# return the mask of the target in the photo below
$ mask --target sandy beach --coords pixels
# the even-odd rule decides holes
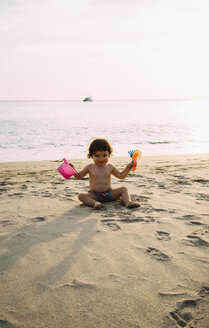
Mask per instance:
[[[70,179],[66,181],[57,171],[60,161],[0,163],[0,328],[159,328],[176,327],[209,328],[209,154],[145,157],[138,162],[137,170],[130,173],[125,180],[112,179],[112,187],[127,186],[133,200],[141,202],[141,207],[136,209],[127,209],[118,201],[105,204],[105,209],[96,211],[81,204],[76,196],[80,193],[88,190],[88,177],[81,180]],[[120,170],[128,163],[129,158],[112,158],[110,161]],[[72,160],[78,170],[91,160]]]

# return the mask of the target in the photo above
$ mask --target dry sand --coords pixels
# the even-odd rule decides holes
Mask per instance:
[[[118,202],[107,203],[105,210],[94,210],[79,203],[77,197],[78,193],[88,189],[88,178],[79,181],[72,178],[66,181],[57,171],[59,161],[0,164],[0,296],[0,327],[7,328],[104,328],[126,328],[209,327],[209,154],[201,155],[143,158],[138,163],[137,171],[131,174],[124,180],[112,179],[113,187],[127,186],[133,199],[140,201],[141,209],[127,209]],[[111,162],[119,169],[124,167],[130,159],[112,158]],[[84,167],[84,160],[73,160],[77,169]]]

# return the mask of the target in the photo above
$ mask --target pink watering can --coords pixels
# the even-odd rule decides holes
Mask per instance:
[[[73,168],[68,162],[65,158],[63,158],[63,162],[58,168],[59,173],[66,179],[69,179],[72,175],[76,174],[76,172]]]

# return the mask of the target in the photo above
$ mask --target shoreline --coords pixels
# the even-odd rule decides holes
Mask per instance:
[[[170,161],[179,160],[183,161],[187,159],[196,159],[200,158],[207,159],[209,158],[209,152],[207,153],[199,153],[179,154],[159,155],[149,155],[143,156],[143,154],[142,153],[142,158],[138,161],[162,160],[166,160]],[[55,162],[59,163],[62,162],[62,159],[54,159],[52,160],[41,160],[25,161],[27,160],[22,161],[0,162],[0,166],[3,165],[11,165],[16,164],[20,165],[25,163],[50,163]],[[126,161],[127,159],[127,163],[130,159],[130,156],[114,156],[114,155],[110,157],[110,161],[116,162],[119,161]],[[91,161],[91,159],[85,158],[72,158],[67,160],[72,162],[77,161],[82,162]]]
[[[0,211],[0,295],[0,326],[15,328],[61,328],[96,328],[100,327],[129,328],[167,328],[186,327],[207,328],[209,320],[209,222],[209,197],[208,193],[209,179],[209,152],[208,154],[156,156],[148,156],[140,158],[135,172],[131,172],[124,180],[112,179],[113,187],[126,186],[133,200],[141,202],[140,209],[128,209],[121,205],[119,201],[105,204],[105,210],[95,210],[80,203],[77,197],[79,193],[88,190],[88,177],[78,180],[72,178],[65,180],[56,169],[62,161],[45,161],[0,163],[0,200],[2,205]],[[130,161],[130,157],[113,157],[109,160],[120,170]],[[78,170],[92,159],[71,160]]]

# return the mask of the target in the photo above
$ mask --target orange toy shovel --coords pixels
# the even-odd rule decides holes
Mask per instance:
[[[132,165],[130,169],[132,170],[130,171],[135,171],[136,169],[137,158],[138,159],[140,159],[142,155],[141,151],[139,150],[131,150],[133,151],[128,151],[129,154],[133,161],[132,160]]]

